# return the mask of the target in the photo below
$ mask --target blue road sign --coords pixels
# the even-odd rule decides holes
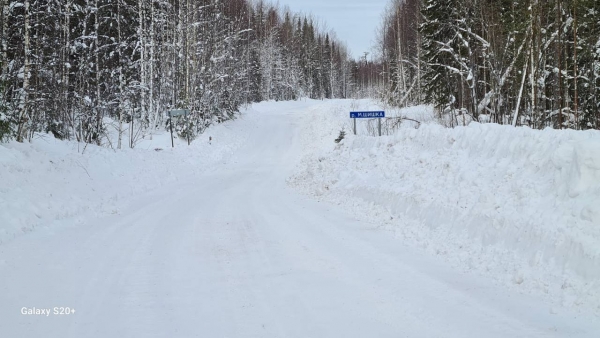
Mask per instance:
[[[366,111],[362,112],[350,112],[350,118],[385,118],[385,112],[383,111]]]

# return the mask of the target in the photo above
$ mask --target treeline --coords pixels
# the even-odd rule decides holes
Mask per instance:
[[[119,138],[112,147],[134,146],[136,140],[166,126],[168,109],[185,108],[192,110],[190,115],[177,121],[176,129],[180,136],[193,138],[210,125],[233,118],[241,105],[262,100],[293,100],[301,97],[320,98],[348,97],[360,92],[359,79],[361,64],[350,60],[346,47],[309,17],[298,15],[261,1],[233,0],[22,0],[18,1],[0,0],[0,138],[30,139],[37,132],[48,132],[59,138],[97,144],[109,142],[108,132],[115,131]]]
[[[380,94],[390,104],[401,106],[422,103],[434,103],[444,118],[452,125],[462,124],[466,120],[529,126],[533,128],[552,128],[600,129],[600,1],[592,0],[393,0],[381,27],[378,44],[383,70],[381,74],[384,84]]]

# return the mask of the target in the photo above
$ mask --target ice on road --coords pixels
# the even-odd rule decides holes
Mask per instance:
[[[312,104],[299,102],[281,109],[264,110],[246,118],[256,120],[249,142],[215,170],[178,181],[175,185],[142,195],[119,213],[78,226],[25,235],[0,246],[0,337],[394,337],[599,337],[600,327],[597,322],[566,311],[555,312],[542,300],[506,290],[481,277],[455,271],[430,257],[412,250],[371,224],[363,223],[330,205],[311,200],[298,194],[284,183],[303,152],[300,141],[302,111]],[[21,313],[22,308],[52,309],[57,307],[76,309],[73,315],[28,315]]]

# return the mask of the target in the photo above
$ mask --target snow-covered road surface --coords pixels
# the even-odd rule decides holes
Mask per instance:
[[[140,196],[118,214],[87,222],[82,226],[57,229],[54,233],[34,232],[0,245],[0,337],[503,337],[600,337],[600,325],[597,320],[565,310],[555,311],[543,300],[518,294],[495,285],[485,278],[454,271],[436,260],[404,246],[398,240],[334,207],[299,195],[285,183],[302,153],[300,138],[302,112],[314,103],[299,102],[281,109],[268,110],[245,117],[257,122],[247,145],[214,170]],[[22,307],[44,309],[68,306],[76,311],[70,315],[22,315]]]

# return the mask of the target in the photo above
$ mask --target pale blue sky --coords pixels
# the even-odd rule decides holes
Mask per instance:
[[[335,31],[339,39],[345,42],[350,50],[352,56],[356,58],[360,56],[365,52],[370,52],[375,41],[375,33],[377,28],[380,24],[382,15],[389,0],[279,0],[278,2],[282,7],[287,6],[294,12],[311,13],[322,22],[326,23],[327,27]]]

